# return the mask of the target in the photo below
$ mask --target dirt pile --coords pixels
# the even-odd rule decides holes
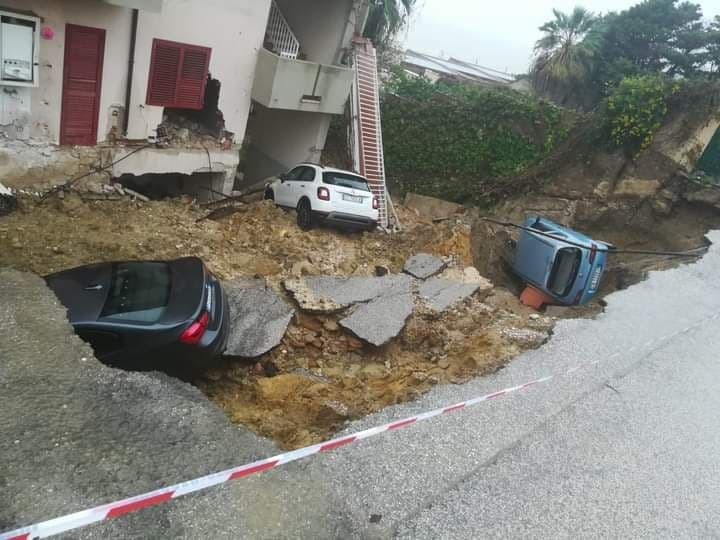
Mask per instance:
[[[501,290],[482,300],[474,296],[441,316],[428,312],[414,312],[397,339],[382,347],[373,347],[344,332],[338,324],[338,316],[301,314],[296,317],[280,347],[266,355],[251,367],[234,361],[208,374],[198,385],[236,421],[290,448],[314,443],[326,438],[350,419],[361,417],[389,405],[412,399],[438,383],[461,383],[476,375],[493,372],[522,350],[539,346],[548,336],[553,323],[550,318],[534,316],[516,304],[516,298]],[[508,302],[518,311],[505,309]]]

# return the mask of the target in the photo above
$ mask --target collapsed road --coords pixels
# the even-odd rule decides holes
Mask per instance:
[[[561,321],[550,343],[522,355],[498,373],[457,386],[439,386],[412,403],[391,407],[347,426],[345,434],[583,365],[584,369],[545,385],[450,416],[445,416],[196,495],[185,497],[73,533],[74,538],[124,538],[138,536],[213,537],[400,537],[546,535],[553,531],[597,533],[622,530],[625,535],[699,536],[718,527],[720,491],[713,475],[719,454],[717,393],[713,383],[720,303],[713,280],[720,268],[720,252],[715,244],[700,262],[653,274],[647,281],[607,297],[607,310],[600,318]],[[62,311],[39,279],[3,270],[0,285],[4,299],[22,296],[24,308],[2,307],[3,357],[10,359],[3,371],[2,406],[14,414],[4,416],[2,445],[4,486],[0,518],[2,528],[25,524],[209,472],[274,452],[269,444],[228,423],[206,399],[188,387],[154,374],[130,374],[106,368],[91,360],[88,349],[71,332]],[[41,309],[51,314],[40,327],[32,310]],[[148,416],[147,399],[157,406]],[[78,384],[78,370],[89,384]],[[106,458],[97,460],[98,444]],[[647,324],[647,313],[653,313],[653,325]]]
[[[410,196],[410,206],[397,205],[405,229],[398,234],[348,234],[323,228],[304,233],[295,227],[294,216],[265,202],[238,204],[231,215],[213,221],[187,199],[145,202],[122,196],[117,200],[83,200],[83,193],[70,192],[41,204],[26,196],[19,198],[19,209],[0,220],[0,250],[4,265],[41,274],[101,260],[158,259],[197,255],[231,288],[235,287],[235,338],[230,340],[229,360],[194,380],[193,384],[220,406],[231,420],[289,449],[325,440],[350,421],[400,402],[415,399],[437,384],[462,383],[475,376],[494,372],[521,352],[546,342],[557,318],[595,315],[603,309],[600,301],[583,308],[550,308],[539,314],[521,305],[517,298],[520,286],[502,269],[496,247],[497,232],[479,226],[474,212],[456,208],[453,215],[436,224],[426,215],[438,201]],[[662,221],[663,243],[643,244],[635,240],[632,247],[685,249],[697,245],[715,217],[695,210],[692,221]],[[289,289],[315,280],[350,284],[359,296],[354,307],[335,295],[344,309],[328,304],[322,309],[311,309]],[[656,259],[610,275],[603,294],[641,279],[645,270],[678,263]],[[362,280],[374,287],[383,280],[405,284],[405,293],[372,303],[375,292],[357,292]],[[381,325],[373,325],[375,308],[393,315]],[[628,231],[624,225],[619,232],[601,235],[620,244]]]

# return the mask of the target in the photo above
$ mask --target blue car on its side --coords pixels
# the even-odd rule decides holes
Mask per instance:
[[[532,216],[523,221],[523,227],[529,230],[521,230],[514,254],[513,269],[516,274],[528,283],[548,294],[560,304],[569,305],[585,304],[597,293],[607,262],[607,252],[614,247],[610,244],[594,240],[587,236],[542,217]],[[534,234],[531,230],[537,230],[540,234]]]

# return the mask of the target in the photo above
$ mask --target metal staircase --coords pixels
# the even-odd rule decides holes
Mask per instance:
[[[353,41],[354,53],[355,82],[353,86],[351,98],[351,138],[354,168],[367,178],[370,188],[379,200],[379,212],[380,224],[387,229],[389,222],[388,210],[392,208],[388,195],[386,185],[379,99],[379,90],[376,52],[371,42],[365,38],[355,37]]]

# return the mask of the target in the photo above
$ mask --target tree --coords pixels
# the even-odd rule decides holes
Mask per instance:
[[[720,15],[717,15],[709,27],[708,32],[707,57],[711,75],[716,78],[720,77]]]
[[[707,42],[709,35],[702,24],[702,12],[699,5],[688,2],[678,3],[678,0],[643,0],[642,2],[620,13],[610,13],[605,18],[605,34],[599,54],[601,58],[600,81],[616,85],[624,76],[659,73],[689,77],[702,72],[707,63]]]
[[[405,25],[409,17],[412,13],[417,0],[374,0],[371,6],[364,32],[364,36],[372,40],[375,45],[382,48],[388,44],[400,31]]]
[[[544,34],[535,44],[535,56],[530,75],[533,86],[539,94],[548,96],[562,105],[581,106],[587,103],[588,92],[593,93],[591,87],[593,78],[595,57],[601,43],[601,19],[591,12],[578,6],[569,14],[553,9],[555,18],[541,26],[540,31]]]

